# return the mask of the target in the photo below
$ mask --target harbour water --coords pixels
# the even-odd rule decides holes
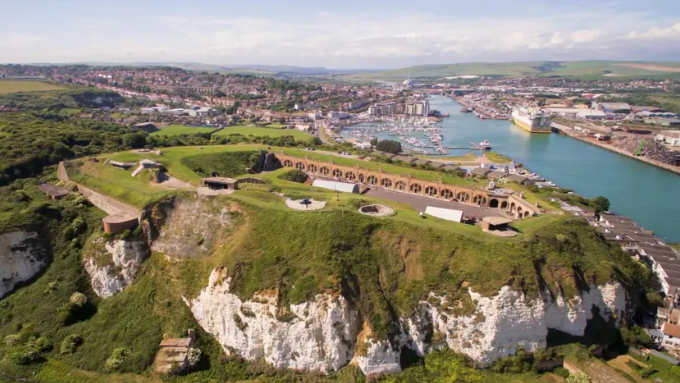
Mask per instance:
[[[458,147],[487,140],[491,142],[493,151],[506,155],[561,187],[573,189],[577,193],[590,198],[603,195],[609,198],[612,210],[622,215],[629,216],[640,225],[655,232],[659,237],[669,242],[680,242],[680,176],[655,167],[570,138],[552,134],[531,134],[503,120],[480,120],[472,114],[460,113],[461,106],[449,97],[433,96],[430,101],[431,108],[451,115],[440,123],[444,146]],[[471,151],[465,150],[449,150],[449,156],[462,155]],[[396,139],[379,132],[381,139]],[[414,134],[419,138],[427,141],[422,135]]]

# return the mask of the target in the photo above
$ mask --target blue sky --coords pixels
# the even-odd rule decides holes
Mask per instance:
[[[228,65],[251,64],[322,66],[333,68],[398,68],[412,65],[483,61],[564,60],[605,59],[680,61],[680,0],[617,1],[483,0],[410,0],[350,0],[336,1],[276,0],[236,1],[226,0],[196,1],[162,1],[0,0],[0,13],[4,16],[0,28],[0,62],[28,63],[33,62],[150,62],[197,62]]]

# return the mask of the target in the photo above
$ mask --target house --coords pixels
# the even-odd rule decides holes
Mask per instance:
[[[519,174],[511,174],[507,179],[512,182],[519,183],[517,184],[523,185],[528,184],[532,181],[527,177]]]
[[[662,339],[661,346],[665,349],[669,351],[672,355],[676,357],[680,356],[680,326],[667,322],[663,324],[662,329],[663,338]]]
[[[441,165],[440,169],[446,171],[451,171],[451,172],[460,170],[460,167],[450,164],[446,164],[442,166]]]
[[[472,171],[470,173],[475,176],[485,177],[492,172],[490,169],[481,167],[479,167],[472,169]]]
[[[416,159],[413,163],[419,166],[430,164],[431,164],[431,161],[424,159]]]

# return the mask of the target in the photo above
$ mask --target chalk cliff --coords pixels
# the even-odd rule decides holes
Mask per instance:
[[[468,315],[456,315],[445,309],[456,302],[449,302],[446,296],[430,293],[429,299],[422,302],[411,316],[399,319],[400,333],[393,339],[376,339],[366,324],[361,325],[359,313],[341,296],[318,294],[311,302],[289,306],[290,315],[281,316],[282,309],[277,301],[276,294],[261,294],[244,301],[230,291],[230,280],[223,269],[213,271],[208,284],[195,299],[186,301],[200,325],[208,332],[214,335],[225,350],[250,360],[262,358],[275,367],[330,372],[350,363],[358,365],[365,374],[394,373],[401,371],[399,362],[402,347],[410,348],[420,355],[445,346],[471,357],[479,366],[487,366],[497,359],[513,354],[518,346],[531,352],[545,347],[548,329],[555,329],[574,335],[583,335],[587,322],[593,316],[592,309],[597,307],[602,316],[615,322],[621,317],[626,307],[626,295],[622,286],[616,282],[601,286],[591,285],[590,289],[569,300],[559,297],[555,300],[546,292],[533,299],[528,298],[522,293],[503,286],[494,297],[484,297],[469,289],[468,293],[475,307],[473,313]]]
[[[97,237],[91,240],[95,243],[87,244],[92,248],[96,249],[94,253],[90,252],[89,256],[83,258],[83,266],[90,276],[90,282],[93,289],[98,296],[106,298],[114,295],[132,284],[143,262],[149,255],[149,248],[144,240],[127,240],[119,239],[107,241],[103,238]]]
[[[22,230],[15,230],[0,234],[0,299],[15,289],[20,283],[28,281],[41,271],[48,265],[49,259],[49,253],[47,249],[39,239],[39,235],[34,232],[30,232]]]

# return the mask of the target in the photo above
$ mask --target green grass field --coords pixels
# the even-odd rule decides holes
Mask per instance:
[[[199,127],[187,126],[175,125],[171,125],[167,127],[155,132],[151,133],[152,136],[174,136],[190,134],[206,133],[210,133],[216,130],[218,128],[208,127]]]
[[[56,85],[45,82],[33,81],[22,81],[4,80],[0,80],[0,94],[5,94],[23,92],[34,92],[43,91],[60,90],[65,88]]]
[[[221,136],[236,134],[240,134],[246,136],[250,135],[257,136],[267,136],[274,137],[291,136],[296,140],[304,141],[310,138],[311,136],[304,132],[296,130],[292,130],[276,128],[266,128],[250,126],[233,126],[231,127],[227,127],[215,133],[216,135]]]

